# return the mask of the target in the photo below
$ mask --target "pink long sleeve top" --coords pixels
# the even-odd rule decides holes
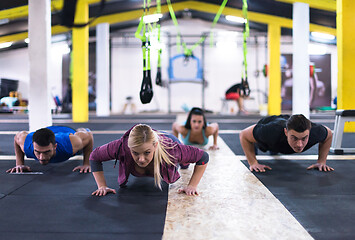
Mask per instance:
[[[128,146],[128,139],[131,128],[119,139],[118,139],[96,148],[90,155],[90,161],[97,161],[101,164],[103,161],[107,161],[117,159],[119,162],[119,167],[118,182],[120,186],[124,186],[127,182],[130,174],[138,177],[147,176],[154,176],[152,175],[144,175],[138,173],[135,169],[135,163],[132,157],[130,150]],[[165,150],[174,158],[170,159],[175,165],[169,165],[165,163],[161,164],[160,172],[163,179],[166,183],[172,183],[176,181],[181,177],[178,171],[178,167],[179,163],[183,164],[194,163],[198,162],[202,157],[204,155],[204,151],[198,148],[191,146],[180,144],[174,141],[166,135],[159,135],[160,138],[164,138],[164,142],[169,147]],[[168,148],[173,146],[173,148]]]

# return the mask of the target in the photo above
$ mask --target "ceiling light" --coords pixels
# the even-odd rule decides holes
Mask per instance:
[[[12,42],[7,42],[3,43],[0,43],[0,49],[5,48],[7,48],[11,46],[12,44]]]
[[[334,40],[335,38],[335,36],[330,34],[323,33],[317,32],[311,32],[311,36],[317,38],[319,38],[327,40]]]
[[[247,20],[245,18],[233,16],[232,15],[229,15],[225,16],[226,20],[233,22],[240,23],[246,23]]]
[[[70,52],[71,51],[69,46],[67,45],[69,44],[63,43],[65,44],[61,43],[57,43],[59,44],[52,44],[51,48],[52,52],[52,54],[61,56],[62,55],[69,54]]]
[[[6,24],[9,23],[9,19],[7,18],[3,19],[0,19],[0,25]]]
[[[153,14],[149,15],[143,16],[143,19],[144,23],[151,23],[158,22],[160,18],[162,18],[163,15],[161,14]]]

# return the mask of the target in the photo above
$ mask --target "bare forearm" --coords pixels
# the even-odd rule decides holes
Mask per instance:
[[[103,187],[107,187],[106,181],[104,176],[104,172],[103,171],[99,171],[97,172],[93,172],[93,175],[97,184],[98,188]]]
[[[252,165],[258,162],[256,158],[254,146],[254,143],[251,142],[246,139],[242,139],[241,137],[240,141],[244,152],[246,157],[249,164],[250,165]]]
[[[328,128],[327,127],[328,134],[326,140],[324,142],[320,142],[319,144],[319,148],[318,161],[316,162],[320,163],[325,164],[327,159],[328,154],[331,146],[332,138],[332,131]]]
[[[323,143],[319,143],[319,150],[318,161],[316,162],[321,163],[325,164],[327,159],[328,154],[331,146],[331,138],[328,139],[324,142]]]
[[[172,132],[175,137],[178,137],[179,132],[178,131],[175,125],[175,123],[172,128]]]
[[[83,165],[87,165],[91,164],[89,162],[89,158],[91,153],[93,149],[93,141],[91,140],[85,148],[84,146],[83,153]]]
[[[211,123],[207,128],[205,134],[207,136],[208,136],[212,135],[213,137],[213,145],[216,146],[217,146],[217,142],[219,131],[219,127],[218,123]]]
[[[15,152],[16,158],[16,165],[24,165],[24,153],[20,147],[15,141],[14,143]]]
[[[192,186],[197,187],[197,186],[199,183],[204,173],[207,166],[207,164],[203,165],[195,165],[194,171],[192,175],[188,185]]]
[[[217,145],[218,133],[218,129],[213,135],[213,145]]]

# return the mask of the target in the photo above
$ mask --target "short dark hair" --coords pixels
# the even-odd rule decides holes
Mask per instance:
[[[303,132],[311,129],[311,121],[308,119],[302,114],[295,114],[290,116],[286,123],[286,129],[289,130],[294,130],[297,132]]]
[[[203,125],[203,129],[205,129],[207,125],[206,120],[204,113],[204,112],[201,108],[195,107],[191,109],[189,113],[185,124],[185,128],[187,129],[191,129],[191,119],[192,115],[202,115],[203,117],[204,124]]]
[[[56,144],[55,137],[55,135],[52,130],[51,130],[47,128],[41,128],[34,132],[32,139],[32,141],[39,145],[40,146],[46,146],[50,145],[51,142],[53,145]]]

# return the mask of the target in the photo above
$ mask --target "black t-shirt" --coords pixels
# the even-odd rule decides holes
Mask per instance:
[[[236,84],[230,87],[226,92],[226,94],[234,92],[240,92],[238,91],[243,89],[243,88],[242,84],[238,83],[239,84]]]
[[[253,130],[253,135],[257,142],[257,145],[260,150],[265,152],[269,150],[270,151],[285,154],[290,154],[295,152],[290,146],[287,141],[287,138],[284,132],[284,128],[286,128],[286,121],[291,116],[287,115],[274,115],[261,119],[256,125]],[[306,146],[302,152],[306,151],[317,143],[325,141],[328,133],[326,128],[322,125],[314,123],[312,123],[310,134],[308,142]]]

